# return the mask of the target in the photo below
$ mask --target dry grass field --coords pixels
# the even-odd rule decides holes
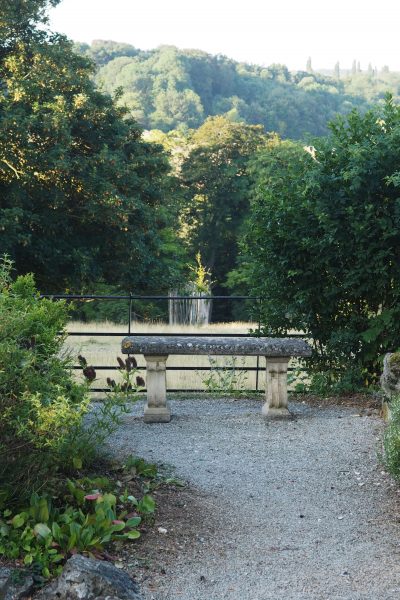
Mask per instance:
[[[68,327],[69,333],[84,332],[88,335],[70,336],[66,344],[75,356],[82,354],[90,365],[117,366],[116,356],[122,356],[120,349],[122,337],[126,334],[126,326],[108,322],[97,322],[85,323],[73,320]],[[209,373],[201,369],[210,366],[210,359],[206,356],[169,356],[166,367],[177,366],[195,367],[197,370],[183,371],[167,371],[167,385],[169,389],[206,389],[204,380]],[[242,322],[226,323],[217,323],[204,326],[173,326],[163,323],[152,323],[132,322],[131,333],[177,333],[191,333],[246,334],[257,327],[255,323]],[[111,370],[97,370],[97,378],[92,387],[101,388],[106,387],[106,377],[118,378],[118,372]],[[247,371],[241,376],[241,386],[245,389],[254,390],[256,386],[256,371]],[[257,357],[236,357],[236,367],[255,367],[257,363]],[[215,357],[219,366],[232,364],[232,357]],[[139,367],[145,367],[144,357],[137,354],[136,358]],[[264,389],[264,374],[262,370],[259,376],[259,389]],[[96,335],[103,332],[118,333],[122,335],[102,336]],[[260,356],[259,363],[262,369],[265,363],[264,358]],[[141,370],[141,374],[145,379],[145,370]]]

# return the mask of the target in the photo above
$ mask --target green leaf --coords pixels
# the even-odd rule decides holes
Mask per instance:
[[[49,513],[48,502],[46,498],[42,497],[39,501],[38,510],[38,519],[42,522],[47,522],[49,519]]]
[[[60,542],[62,538],[62,532],[60,527],[56,521],[53,521],[52,526],[52,533],[53,537],[56,542]]]
[[[117,500],[115,495],[110,493],[105,493],[102,498],[103,501],[111,506],[113,506],[116,504],[116,500]]]
[[[52,558],[50,559],[52,563],[57,563],[63,560],[66,557],[62,554],[56,554],[50,557]]]
[[[25,513],[22,513],[15,515],[11,522],[14,528],[18,528],[22,526],[25,522],[27,517],[27,514]]]
[[[51,531],[49,527],[44,523],[37,523],[34,528],[34,534],[44,539],[51,535]]]
[[[141,522],[141,517],[131,517],[133,518],[128,519],[126,523],[126,527],[137,527]]]
[[[111,530],[114,532],[118,532],[124,530],[126,525],[124,524],[126,523],[117,523],[119,524],[114,524],[111,526]]]
[[[131,539],[132,540],[137,539],[141,536],[140,532],[136,530],[131,530],[133,531],[129,531],[126,535],[127,539]]]
[[[82,459],[78,457],[74,457],[73,460],[73,466],[77,469],[82,469]]]
[[[156,505],[154,499],[149,495],[145,495],[140,501],[138,506],[138,510],[141,512],[146,513],[153,513],[155,510]]]

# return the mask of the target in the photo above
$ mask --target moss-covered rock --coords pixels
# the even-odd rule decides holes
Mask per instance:
[[[385,355],[384,360],[384,367],[380,382],[386,397],[389,399],[394,395],[400,395],[400,352],[396,352],[394,353],[390,353]]]

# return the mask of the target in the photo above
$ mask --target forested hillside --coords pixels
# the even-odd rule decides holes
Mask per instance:
[[[314,72],[309,63],[308,70],[292,73],[283,65],[272,65],[265,67],[236,62],[224,56],[214,56],[198,50],[181,50],[173,46],[163,46],[151,51],[142,51],[130,45],[100,40],[91,45],[77,44],[75,48],[94,60],[98,66],[96,81],[106,92],[114,93],[117,88],[122,88],[121,102],[127,106],[132,116],[146,129],[160,129],[164,131],[183,127],[196,128],[210,115],[226,115],[230,120],[263,125],[267,131],[274,131],[284,137],[296,139],[328,133],[327,123],[337,113],[347,113],[354,107],[365,109],[369,103],[378,101],[384,97],[385,92],[390,91],[397,97],[400,83],[400,74],[390,73],[387,66],[379,73],[370,66],[365,72],[356,64],[352,72],[341,74],[339,64],[330,76]]]

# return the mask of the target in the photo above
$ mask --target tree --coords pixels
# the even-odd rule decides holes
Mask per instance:
[[[0,40],[0,75],[3,83],[0,93],[0,223],[1,232],[0,253],[8,253],[15,261],[18,273],[34,272],[42,290],[50,292],[59,292],[67,288],[77,290],[91,289],[101,282],[140,289],[168,287],[170,261],[167,268],[163,259],[166,252],[165,238],[170,239],[174,226],[175,214],[170,196],[167,159],[160,147],[143,142],[140,129],[112,99],[96,90],[92,81],[93,65],[85,58],[74,53],[71,44],[64,37],[47,33],[34,25],[44,19],[43,12],[48,2],[8,2],[9,12],[3,13],[2,31],[10,33]],[[23,14],[19,27],[14,28],[16,16]]]
[[[255,182],[251,197],[251,216],[247,225],[243,263],[247,265],[247,277],[253,292],[265,298],[264,315],[265,330],[276,335],[294,329],[310,334],[314,347],[313,368],[328,370],[333,378],[344,372],[356,371],[359,379],[374,380],[379,372],[379,359],[386,352],[400,346],[400,227],[399,173],[400,109],[389,96],[383,109],[375,109],[363,114],[354,111],[346,118],[339,118],[331,124],[332,137],[316,141],[315,151],[287,142],[259,154],[252,164],[251,169]]]
[[[0,33],[1,49],[2,55],[13,48],[15,44],[22,40],[27,41],[34,34],[38,39],[41,35],[37,28],[38,24],[45,25],[48,21],[46,13],[50,6],[56,6],[62,0],[0,0]]]
[[[319,135],[327,133],[327,121],[337,113],[347,113],[351,107],[365,103],[359,93],[353,97],[344,93],[343,84],[336,79],[313,72],[291,73],[285,65],[273,64],[267,68],[234,61],[223,56],[215,56],[196,50],[181,50],[172,46],[162,46],[156,50],[142,51],[129,45],[97,41],[89,47],[80,45],[74,47],[96,61],[98,68],[95,79],[108,93],[113,94],[122,86],[123,90],[119,101],[145,129],[156,128],[166,132],[171,130],[197,127],[210,115],[223,114],[231,120],[263,125],[267,131],[276,131],[279,135],[300,139],[306,134]],[[311,77],[312,85],[304,86],[299,83],[306,77]]]
[[[262,127],[232,122],[223,117],[213,117],[208,119],[193,135],[190,141],[193,147],[182,165],[181,178],[186,194],[186,205],[182,217],[184,225],[185,239],[190,255],[194,257],[199,250],[207,270],[211,271],[215,287],[219,293],[226,292],[224,284],[228,272],[234,267],[236,259],[238,234],[248,210],[248,200],[249,180],[247,170],[247,163],[256,150],[273,142],[275,138],[266,137]]]

